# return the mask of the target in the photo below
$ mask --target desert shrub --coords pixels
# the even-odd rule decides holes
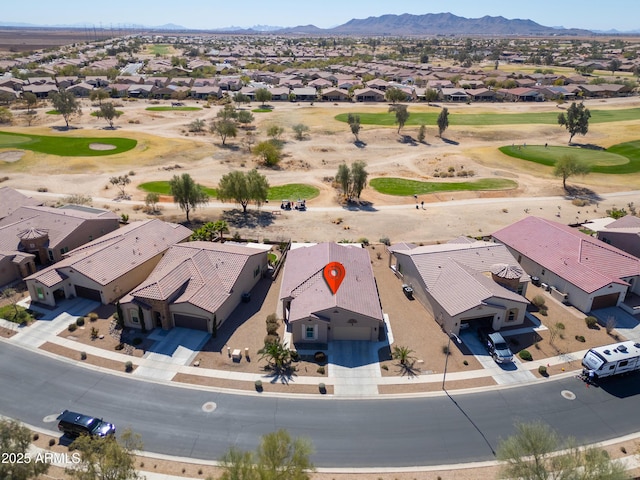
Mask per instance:
[[[541,364],[538,368],[538,370],[539,374],[543,376],[547,376],[548,375],[547,368],[546,366],[542,365]]]
[[[126,363],[125,361],[125,371],[127,372],[131,372],[133,369],[133,365],[131,361],[127,361]]]
[[[74,323],[73,323],[68,326],[68,330],[69,332],[73,332],[77,329],[77,325]]]
[[[358,243],[364,244],[362,245],[367,246],[369,245],[369,240],[365,237],[359,238]]]
[[[80,351],[80,356],[81,360],[86,360],[87,357],[87,353],[83,351],[81,353]]]
[[[90,322],[94,322],[98,320],[99,317],[97,313],[93,312],[92,312],[88,314],[88,317]]]
[[[455,172],[455,168],[454,166],[450,166],[449,168],[448,166],[448,172],[451,173]]]
[[[545,299],[541,295],[537,295],[532,299],[531,303],[538,308],[543,308],[541,307],[545,306]]]
[[[267,333],[270,336],[277,336],[277,332],[279,327],[279,323],[277,317],[274,315],[276,314],[272,314],[267,317],[266,323],[266,327]]]
[[[317,362],[322,362],[326,361],[326,354],[323,352],[319,351],[314,354],[314,360]]]
[[[291,352],[290,350],[290,355],[291,361],[295,362],[299,361],[300,357],[299,353],[297,351],[293,350]]]
[[[79,326],[79,327],[84,325],[85,323],[85,318],[83,317],[78,317],[76,320],[76,325]]]
[[[520,351],[518,355],[522,360],[529,361],[533,360],[532,354],[528,351],[528,350],[524,349]]]
[[[468,366],[469,364],[467,360],[464,360],[463,363],[463,365]]]
[[[380,243],[381,243],[387,246],[390,246],[390,239],[387,237],[383,237],[379,239]]]
[[[584,343],[586,341],[584,336],[580,335],[576,335],[575,338],[578,341],[582,343]]]
[[[589,201],[584,199],[577,198],[572,200],[572,204],[575,206],[581,207],[589,205],[590,203]]]
[[[597,318],[592,316],[588,316],[586,317],[585,318],[585,322],[588,328],[591,329],[595,328],[597,324]]]
[[[53,438],[51,438],[48,443],[50,447],[54,446],[56,442],[57,441]]]
[[[264,339],[265,346],[267,344],[274,343],[278,343],[279,341],[279,336],[277,335],[266,335]]]
[[[325,384],[321,382],[321,383],[318,384],[319,392],[324,394],[325,392],[326,394],[326,388]]]
[[[447,345],[443,345],[442,348],[442,353],[446,355],[449,355],[450,353],[449,347]]]
[[[39,439],[39,435],[38,433],[34,433],[32,439],[33,437],[33,441],[37,441]]]
[[[317,373],[320,374],[324,375],[325,373],[325,367],[323,366],[319,366],[317,369]]]
[[[388,371],[388,366],[386,365],[381,365],[381,368],[386,371]]]
[[[94,340],[98,338],[99,334],[99,329],[95,327],[93,327],[92,326],[90,335],[92,340]]]
[[[37,191],[42,193],[47,192],[48,192],[48,188],[46,187],[39,187],[37,190]]]
[[[560,322],[556,322],[556,324],[555,325],[558,330],[565,330],[565,326],[564,323]]]

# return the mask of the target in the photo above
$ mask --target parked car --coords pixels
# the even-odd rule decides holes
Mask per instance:
[[[513,354],[501,334],[485,328],[478,329],[478,333],[480,340],[488,351],[496,363],[509,363],[513,361]]]
[[[83,434],[100,437],[104,437],[115,434],[115,426],[100,419],[68,410],[64,410],[57,418],[59,431],[71,437],[75,437]]]

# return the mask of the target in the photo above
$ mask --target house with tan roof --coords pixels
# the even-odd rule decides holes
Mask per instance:
[[[524,296],[530,279],[507,248],[503,245],[460,237],[445,244],[424,246],[402,243],[389,247],[391,267],[404,284],[411,287],[414,295],[432,315],[445,331],[457,334],[464,328],[490,327],[496,331],[504,327],[519,325],[524,322],[528,301]]]
[[[43,202],[27,196],[10,187],[0,187],[0,220],[1,220],[22,206],[39,206],[43,204]]]
[[[523,219],[494,233],[493,240],[505,245],[529,275],[538,277],[548,288],[554,294],[585,313],[602,308],[621,305],[628,292],[640,294],[640,259],[606,243],[572,228],[546,219],[531,216]]]
[[[325,343],[338,340],[355,340],[378,341],[384,328],[383,314],[369,255],[367,251],[359,246],[333,243],[322,243],[310,246],[292,247],[287,256],[279,297],[282,303],[282,314],[294,344]],[[324,277],[324,269],[330,262],[339,262],[344,266],[345,275],[337,291],[333,293]]]
[[[63,259],[57,263],[25,278],[32,301],[55,306],[58,299],[78,297],[88,298],[106,304],[113,302],[121,297],[145,280],[170,246],[188,239],[192,232],[184,226],[153,219],[132,223],[102,236],[65,254]]]
[[[122,299],[120,303],[126,325],[130,327],[149,329],[158,327],[166,330],[176,327],[182,327],[206,331],[212,333],[221,326],[243,299],[248,299],[252,289],[268,270],[267,254],[270,246],[255,244],[249,246],[239,245],[232,242],[220,243],[197,241],[172,245],[162,259],[146,279]]]
[[[36,264],[45,265],[56,262],[62,259],[65,253],[118,228],[119,220],[116,214],[107,210],[75,205],[69,205],[59,208],[40,206],[23,206],[15,210],[0,221],[0,250],[7,251],[19,251],[35,255]]]
[[[597,238],[602,241],[634,256],[640,258],[640,218],[633,215],[626,215],[616,220],[612,221],[597,231]]]

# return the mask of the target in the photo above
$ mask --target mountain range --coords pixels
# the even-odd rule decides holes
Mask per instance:
[[[310,24],[284,28],[264,25],[257,25],[250,28],[230,27],[207,30],[198,29],[199,33],[203,31],[246,34],[258,33],[312,35],[344,35],[391,36],[450,35],[487,35],[496,36],[507,35],[511,36],[572,35],[590,35],[595,32],[583,29],[570,29],[544,26],[527,19],[507,19],[501,16],[486,16],[479,18],[467,18],[448,13],[428,14],[420,15],[405,14],[399,15],[385,15],[360,19],[353,19],[339,26],[323,29]],[[128,24],[127,28],[161,31],[197,31],[173,24],[150,27]],[[74,25],[49,25],[50,28],[87,28],[87,24],[76,24]],[[40,27],[34,24],[5,22],[4,25],[10,27]],[[114,25],[101,25],[101,28],[108,29]]]

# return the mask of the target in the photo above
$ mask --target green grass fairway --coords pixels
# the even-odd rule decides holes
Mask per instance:
[[[60,115],[60,111],[59,113],[58,111],[54,109],[55,110],[50,110],[45,112],[46,114],[51,115]]]
[[[137,145],[137,141],[132,139],[115,137],[59,137],[21,134],[17,133],[0,132],[0,148],[14,148],[61,156],[99,156],[112,155],[125,152],[132,149]],[[116,148],[109,150],[96,150],[89,148],[92,143],[113,145]]]
[[[505,179],[481,179],[473,181],[449,182],[426,182],[397,178],[392,178],[383,177],[373,179],[369,182],[370,186],[380,193],[389,195],[402,196],[408,196],[432,193],[452,191],[469,191],[492,190],[505,190],[512,189],[517,187],[517,183],[511,180]]]
[[[149,46],[149,49],[152,55],[167,55],[170,51],[171,48],[170,45],[162,44],[154,44]]]
[[[308,200],[317,197],[319,194],[319,190],[315,187],[304,184],[288,184],[269,188],[268,197],[268,201],[287,199],[294,201],[300,199],[304,199]]]
[[[450,126],[460,125],[469,126],[484,126],[538,124],[557,125],[558,112],[546,112],[502,114],[487,113],[483,114],[459,114],[450,112],[449,119]],[[602,123],[635,120],[640,119],[640,108],[632,109],[606,110],[590,110],[591,114],[590,123]],[[382,112],[384,113],[354,113],[360,116],[360,124],[365,125],[372,125],[391,126],[395,125],[395,113]],[[410,116],[406,123],[407,126],[416,125],[437,125],[437,118],[440,112],[439,108],[433,108],[433,112],[411,112],[411,105],[409,105]],[[347,123],[348,113],[336,115],[335,120]]]
[[[147,107],[146,110],[149,111],[198,111],[203,109],[199,107],[179,106],[181,107],[163,106],[158,106],[156,107]]]
[[[539,145],[527,145],[527,147],[509,146],[500,147],[500,151],[512,157],[541,164],[547,166],[554,166],[557,160],[565,155],[572,155],[581,162],[590,166],[590,172],[608,174],[624,174],[640,172],[640,140],[621,144],[615,145],[606,150],[597,150],[575,147],[546,147]]]
[[[292,200],[303,199],[310,199],[319,196],[319,190],[315,187],[303,184],[288,184],[270,188],[267,197],[269,201],[288,199]],[[138,188],[146,192],[157,193],[163,195],[171,195],[169,185],[169,181],[157,181],[140,184]],[[212,198],[217,198],[217,189],[204,187],[205,193]]]
[[[269,113],[273,111],[271,108],[258,108],[256,109],[250,110],[255,113]]]

